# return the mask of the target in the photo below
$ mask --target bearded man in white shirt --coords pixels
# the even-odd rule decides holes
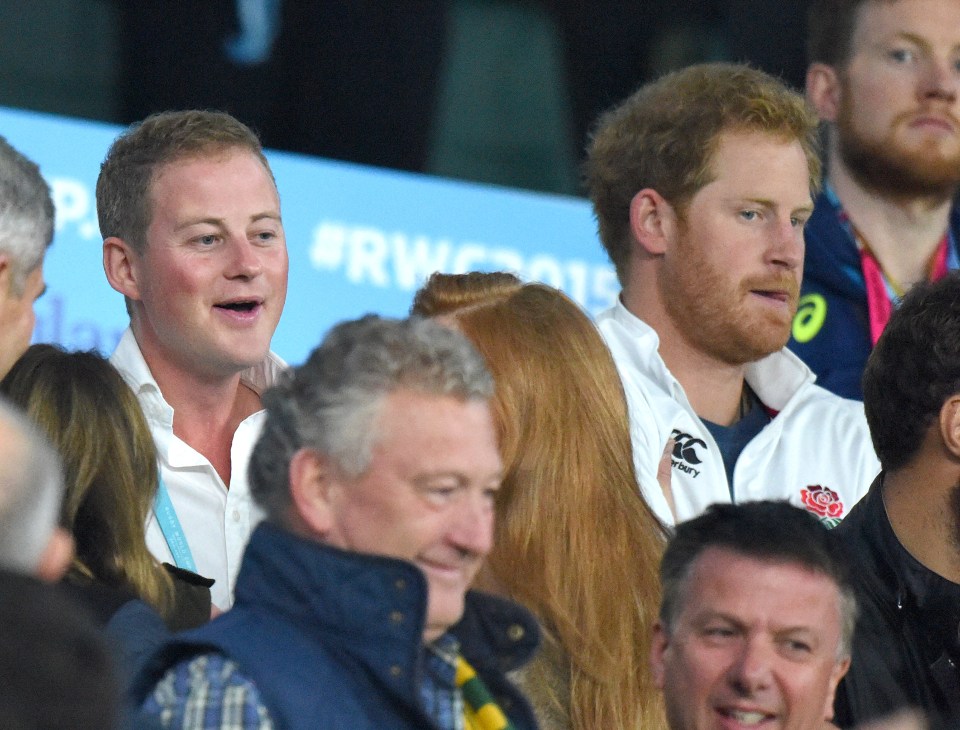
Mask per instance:
[[[879,469],[860,404],[838,398],[816,386],[812,372],[785,348],[796,308],[804,255],[803,230],[821,174],[816,142],[817,119],[801,97],[764,72],[734,64],[707,64],[683,69],[644,87],[600,119],[588,153],[587,176],[601,240],[615,266],[623,289],[619,302],[597,321],[620,371],[628,400],[637,472],[647,500],[666,523],[693,518],[712,503],[786,498],[834,526],[864,493]],[[666,444],[672,439],[672,504],[657,483],[657,467]]]

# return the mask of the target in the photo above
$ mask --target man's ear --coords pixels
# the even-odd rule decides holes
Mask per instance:
[[[665,685],[665,655],[669,645],[669,637],[667,632],[661,621],[657,621],[654,627],[651,648],[651,655],[650,659],[653,678],[656,687],[662,690]]]
[[[960,392],[948,398],[941,407],[939,418],[940,435],[945,447],[955,459],[960,460]]]
[[[847,672],[850,666],[851,661],[848,657],[837,662],[832,671],[829,680],[830,681],[829,690],[824,707],[824,720],[829,721],[833,719],[834,714],[835,692],[840,681]]]
[[[832,122],[836,121],[840,105],[841,85],[837,70],[832,66],[821,63],[812,63],[808,68],[806,76],[806,96],[809,102],[821,120]]]
[[[139,256],[126,241],[118,237],[112,236],[104,239],[103,244],[103,265],[106,276],[112,288],[121,293],[129,299],[140,300],[139,280]]]
[[[13,264],[11,256],[7,253],[0,253],[0,299],[8,293],[12,292],[13,276]]]
[[[312,449],[304,448],[298,450],[291,459],[289,467],[289,484],[293,514],[292,519],[306,526],[314,536],[325,536],[332,526],[332,511],[330,501],[330,488],[335,476],[335,471],[329,459]]]
[[[630,203],[629,216],[631,233],[643,252],[654,256],[663,254],[676,231],[677,219],[675,209],[666,199],[653,189],[645,188],[634,195]]]

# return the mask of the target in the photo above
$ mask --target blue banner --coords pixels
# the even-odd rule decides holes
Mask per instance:
[[[588,203],[576,198],[533,193],[268,151],[279,189],[290,260],[290,275],[287,302],[272,347],[287,362],[300,363],[335,322],[370,312],[401,317],[407,312],[414,291],[432,271],[506,270],[559,287],[593,314],[611,304],[620,290],[614,273],[596,237],[595,225]],[[37,324],[33,340],[59,343],[70,349],[97,349],[109,355],[128,322],[122,297],[110,288],[104,275],[94,193],[99,166],[120,127],[0,108],[0,134],[37,163],[51,186],[57,211],[55,240],[44,264],[48,293],[36,303]]]

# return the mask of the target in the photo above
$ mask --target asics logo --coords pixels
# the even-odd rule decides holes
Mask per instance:
[[[673,429],[671,435],[675,441],[675,445],[673,451],[673,457],[689,464],[694,465],[700,464],[703,461],[697,451],[697,447],[706,448],[706,444],[702,439],[696,438],[693,435],[681,432],[677,429]]]

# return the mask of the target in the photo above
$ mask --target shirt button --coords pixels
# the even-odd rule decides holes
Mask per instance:
[[[513,624],[508,628],[507,633],[508,637],[513,641],[518,641],[522,639],[525,635],[525,630],[521,625],[517,624]]]
[[[390,667],[390,673],[392,677],[399,678],[402,674],[402,668],[398,665],[394,665]]]
[[[394,624],[398,624],[402,622],[404,617],[402,612],[398,611],[393,611],[390,615],[390,619]]]
[[[399,578],[394,582],[395,588],[399,591],[403,591],[406,586],[406,582],[403,578]]]
[[[241,518],[241,516],[239,510],[235,509],[232,513],[232,518],[234,522],[239,522]]]

